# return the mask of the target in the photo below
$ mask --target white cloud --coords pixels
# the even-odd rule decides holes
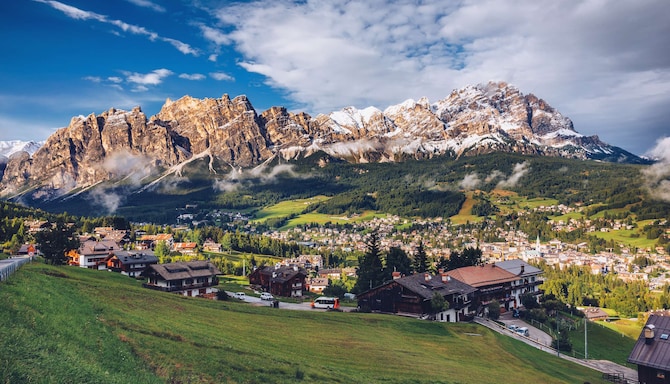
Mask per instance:
[[[216,62],[217,60],[218,55],[216,54],[210,54],[208,58],[208,60],[212,62]]]
[[[528,167],[528,162],[522,163],[517,163],[513,169],[512,174],[506,179],[501,181],[497,184],[497,188],[508,188],[516,186],[516,185],[523,176],[527,174],[529,170]]]
[[[118,83],[116,84],[123,82],[123,79],[119,77],[113,76],[112,77],[108,77],[107,80],[113,83]]]
[[[135,5],[142,7],[148,8],[154,10],[154,11],[163,13],[167,11],[166,10],[163,6],[160,5],[147,0],[126,0],[129,2]]]
[[[173,74],[173,72],[167,69],[161,68],[148,73],[144,74],[133,72],[125,72],[126,77],[127,81],[133,83],[141,85],[157,85],[162,83],[163,79]]]
[[[643,170],[642,172],[645,177],[645,184],[649,192],[652,197],[663,201],[670,202],[670,137],[665,137],[658,140],[656,146],[648,154],[658,162]]]
[[[34,0],[34,1],[46,4],[57,10],[61,11],[67,16],[76,20],[93,20],[115,26],[121,30],[132,34],[145,36],[151,41],[159,40],[170,44],[184,54],[189,54],[195,56],[199,56],[199,50],[193,48],[188,44],[172,38],[163,37],[154,32],[148,30],[144,27],[130,24],[120,20],[110,19],[108,16],[80,9],[57,1],[47,0]],[[154,3],[143,0],[128,0],[138,5],[147,6]]]
[[[183,73],[179,75],[179,79],[180,78],[188,80],[202,80],[206,78],[206,76],[202,74],[197,73],[191,74]]]
[[[459,187],[462,189],[467,190],[473,190],[477,188],[481,183],[481,179],[480,179],[478,174],[476,173],[470,173],[465,176],[463,180],[459,183]]]
[[[233,81],[234,79],[233,77],[225,73],[221,72],[214,72],[209,74],[211,78],[212,78],[219,81]]]
[[[287,92],[289,97],[311,109],[310,113],[329,112],[350,105],[361,107],[372,105],[382,108],[409,98],[427,97],[432,101],[444,98],[455,88],[495,80],[508,81],[527,93],[535,93],[575,121],[576,129],[585,134],[599,134],[605,141],[616,139],[615,146],[645,140],[639,136],[640,126],[657,130],[663,108],[653,108],[670,104],[670,25],[667,21],[670,3],[663,0],[642,0],[636,3],[610,0],[571,0],[558,2],[526,0],[471,0],[447,3],[441,0],[426,0],[417,5],[414,0],[350,2],[346,0],[293,2],[284,0],[266,1],[228,5],[215,12],[228,33],[201,27],[203,35],[219,45],[230,44],[244,56],[240,65],[248,71],[265,75],[267,84]],[[635,122],[638,129],[625,129]]]

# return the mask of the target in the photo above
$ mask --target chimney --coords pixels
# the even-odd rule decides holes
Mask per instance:
[[[649,324],[644,327],[644,330],[645,344],[649,345],[653,343],[654,337],[654,330],[655,326],[653,324]]]
[[[444,269],[443,268],[439,268],[441,269],[438,269],[438,272],[440,275],[444,273]]]
[[[442,281],[443,282],[445,283],[451,281],[451,277],[447,274],[445,273],[441,273]]]
[[[401,273],[397,271],[393,271],[395,272],[392,272],[392,276],[393,280],[399,279],[401,277]]]
[[[431,279],[431,277],[429,273],[424,273],[424,277],[425,281],[430,281]]]
[[[525,266],[523,265],[521,265],[520,270],[520,275],[523,275],[525,272]]]

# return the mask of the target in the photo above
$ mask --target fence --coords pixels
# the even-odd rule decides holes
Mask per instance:
[[[4,281],[8,279],[10,275],[16,271],[19,267],[26,263],[31,261],[32,257],[12,257],[14,258],[0,260],[0,281]]]

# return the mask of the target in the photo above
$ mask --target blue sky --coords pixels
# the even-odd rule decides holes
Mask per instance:
[[[572,119],[579,133],[599,136],[603,141],[643,155],[670,133],[670,4],[667,0],[610,1],[606,0],[562,1],[515,0],[449,1],[370,0],[290,1],[125,0],[103,1],[63,0],[20,0],[0,2],[0,35],[4,51],[0,61],[0,140],[43,140],[78,115],[98,114],[110,108],[129,109],[139,104],[148,117],[158,112],[166,98],[177,99],[187,94],[197,98],[247,95],[259,113],[276,104],[314,116],[348,106],[385,108],[411,98],[428,97],[431,102],[447,97],[454,88],[491,81],[507,81],[526,93],[534,93]]]

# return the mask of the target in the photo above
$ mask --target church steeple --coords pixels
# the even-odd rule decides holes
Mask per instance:
[[[535,248],[539,253],[540,249],[540,240],[539,235],[538,233],[536,240],[536,246]]]

